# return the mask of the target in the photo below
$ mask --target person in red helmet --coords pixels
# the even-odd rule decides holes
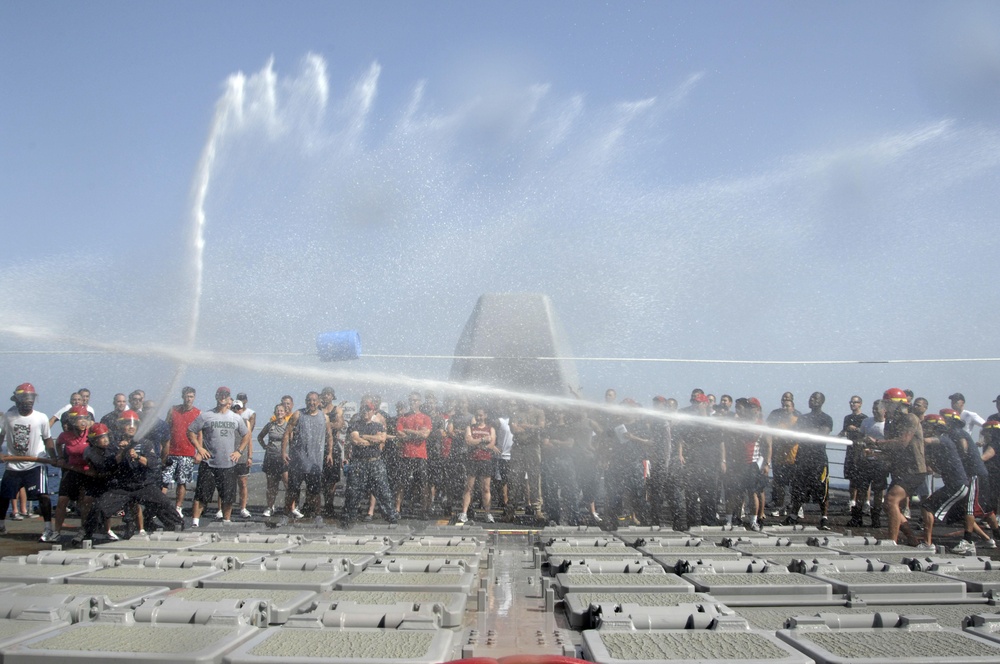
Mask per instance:
[[[983,500],[983,508],[988,513],[996,513],[1000,508],[1000,417],[992,415],[985,422],[982,429],[982,437],[984,445],[981,457],[987,469],[989,478],[985,488]],[[993,528],[991,535],[994,540],[1000,540],[1000,528]]]
[[[123,437],[116,443],[112,443],[113,457],[109,454],[100,460],[98,471],[108,477],[107,489],[97,499],[84,524],[83,530],[74,537],[73,544],[78,545],[103,526],[106,530],[112,516],[124,510],[128,516],[133,505],[138,505],[144,510],[146,519],[159,518],[164,525],[173,530],[183,530],[183,519],[177,514],[172,502],[160,489],[161,472],[159,456],[154,443],[148,439],[135,439],[140,419],[134,411],[126,410],[121,416],[118,427]],[[131,532],[132,526],[130,522],[126,524],[127,532]]]
[[[909,411],[909,398],[901,388],[890,388],[883,394],[883,401],[886,407],[885,438],[881,440],[868,439],[869,444],[884,451],[892,480],[884,506],[887,517],[887,531],[889,539],[896,541],[902,533],[911,543],[915,539],[901,508],[910,495],[927,496],[923,429],[919,419]]]
[[[80,507],[82,521],[86,517],[89,506],[85,501],[85,493],[86,475],[82,474],[86,467],[83,455],[88,448],[88,431],[94,423],[90,414],[83,405],[72,408],[69,412],[69,423],[67,428],[60,434],[55,443],[56,454],[63,472],[59,487],[58,498],[54,519],[53,533],[59,537],[70,501],[76,501]]]
[[[4,520],[11,501],[23,487],[29,500],[36,500],[45,523],[45,529],[41,537],[42,542],[56,541],[51,525],[52,510],[47,488],[43,457],[47,459],[54,456],[54,446],[48,416],[33,409],[37,394],[32,384],[24,383],[16,387],[11,398],[15,405],[4,414],[0,428],[0,445],[6,445],[8,455],[0,457],[6,465],[0,485],[0,534],[7,533]]]
[[[983,548],[995,549],[997,545],[994,539],[986,534],[977,523],[977,518],[984,518],[994,531],[998,527],[995,514],[982,508],[980,502],[980,489],[988,483],[988,471],[982,459],[981,453],[965,427],[965,423],[960,413],[956,409],[946,408],[939,411],[946,425],[946,433],[953,441],[967,476],[968,488],[967,500],[951,512],[956,519],[962,519],[964,527],[963,541],[951,551],[954,553],[965,554],[976,552],[974,542],[976,534],[983,540]]]
[[[955,507],[964,508],[969,494],[969,486],[968,477],[959,456],[954,439],[948,435],[945,419],[939,415],[931,413],[923,418],[922,425],[925,436],[925,451],[927,464],[942,480],[942,485],[920,503],[924,525],[923,541],[916,545],[919,551],[934,552],[932,541],[934,524],[945,520],[950,511]]]

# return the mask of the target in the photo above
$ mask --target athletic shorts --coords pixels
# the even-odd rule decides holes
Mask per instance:
[[[235,474],[237,478],[242,477],[248,476],[250,473],[250,463],[249,462],[245,463],[238,463],[234,466],[235,470]]]
[[[767,475],[761,472],[761,467],[754,463],[749,463],[744,467],[742,476],[740,479],[740,487],[744,492],[757,494],[767,490],[769,483],[769,479]]]
[[[279,477],[287,471],[287,465],[279,452],[265,454],[262,469],[265,475],[272,478]]]
[[[237,494],[235,468],[213,468],[203,461],[199,466],[199,475],[195,495],[195,499],[205,505],[211,503],[217,489],[221,500],[224,505],[230,505],[235,501]]]
[[[494,463],[492,459],[480,460],[474,460],[470,459],[465,462],[466,476],[470,477],[474,476],[480,478],[486,477],[489,478],[493,476],[494,472]]]
[[[889,474],[885,464],[881,459],[874,459],[866,457],[859,461],[856,473],[858,488],[867,488],[869,485],[873,491],[883,491],[888,487],[887,479]]]
[[[192,481],[194,470],[194,458],[189,456],[179,456],[169,455],[163,468],[161,481],[163,486],[168,486],[172,484],[188,484]]]
[[[963,515],[966,508],[969,491],[969,486],[964,484],[956,486],[943,486],[921,501],[921,509],[931,513],[938,522],[944,521],[949,512],[954,509],[960,510]]]
[[[399,460],[399,481],[398,488],[417,485],[421,490],[427,486],[428,478],[428,464],[426,459],[420,458],[401,457]]]
[[[428,480],[433,486],[442,487],[446,484],[448,463],[446,458],[428,459]]]
[[[981,492],[983,509],[988,514],[996,511],[1000,502],[1000,469],[994,473],[990,473],[989,478],[984,487],[985,490]]]
[[[495,460],[495,479],[499,482],[501,486],[509,484],[512,472],[511,463],[509,459],[505,459],[501,457],[497,457]]]
[[[323,475],[323,483],[325,487],[332,487],[341,481],[342,457],[338,452],[335,444],[333,459],[333,463],[328,463],[324,460]]]
[[[899,475],[894,475],[892,479],[892,486],[899,486],[905,490],[908,496],[917,496],[922,498],[927,496],[927,488],[926,475],[922,474],[901,474]]]
[[[792,486],[793,503],[797,500],[801,502],[825,502],[828,498],[829,488],[828,465],[822,462],[811,462],[800,459],[794,467]]]
[[[61,498],[63,496],[75,499],[86,493],[86,487],[90,478],[85,474],[72,470],[66,469],[63,475],[58,494]]]
[[[324,476],[323,469],[307,470],[294,462],[289,465],[288,472],[288,491],[297,492],[303,482],[305,482],[307,495],[317,495],[322,491]]]
[[[0,483],[0,498],[14,499],[22,487],[26,489],[27,499],[36,500],[42,495],[47,494],[47,479],[45,468],[40,465],[28,470],[19,471],[6,468]]]

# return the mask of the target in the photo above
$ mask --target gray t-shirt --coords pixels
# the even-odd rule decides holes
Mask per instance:
[[[265,425],[267,429],[265,449],[265,453],[269,455],[273,454],[280,455],[283,441],[283,437],[287,427],[287,419],[282,419],[269,422]]]
[[[293,438],[289,451],[290,463],[302,469],[306,472],[317,472],[323,470],[326,447],[326,434],[328,418],[321,410],[311,416],[303,409],[298,412],[298,418]]]
[[[221,413],[214,410],[202,412],[189,426],[188,431],[194,433],[203,432],[203,445],[212,456],[207,462],[210,467],[217,468],[229,468],[234,466],[234,462],[230,458],[231,453],[237,450],[241,440],[248,432],[246,423],[240,416],[230,411]]]

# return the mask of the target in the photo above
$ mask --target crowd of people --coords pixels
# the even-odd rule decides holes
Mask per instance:
[[[830,530],[828,442],[837,435],[846,448],[844,471],[850,494],[848,527],[886,526],[888,538],[925,549],[932,548],[935,523],[961,522],[965,536],[954,550],[974,552],[976,539],[991,549],[1000,533],[995,515],[1000,497],[1000,412],[985,419],[966,409],[962,393],[949,396],[950,407],[931,413],[928,400],[896,387],[885,391],[866,416],[862,398],[853,395],[838,433],[820,391],[809,395],[807,412],[800,412],[790,391],[766,417],[757,397],[714,396],[696,388],[683,409],[675,399],[656,396],[649,409],[608,389],[603,404],[567,400],[551,408],[507,398],[474,402],[462,391],[439,402],[434,393],[413,391],[390,411],[379,395],[364,395],[351,413],[329,387],[308,394],[298,409],[292,396],[284,396],[256,434],[266,480],[266,505],[259,517],[338,519],[342,528],[379,515],[387,521],[447,517],[455,522],[530,519],[542,524],[659,525],[679,530],[719,524],[759,531],[769,521],[798,524],[807,503],[819,506],[818,528]],[[0,486],[0,514],[23,515],[25,501],[36,501],[45,524],[42,541],[58,541],[71,504],[82,518],[74,542],[99,535],[119,537],[109,526],[120,515],[125,536],[156,526],[169,529],[198,528],[207,509],[222,520],[254,518],[248,507],[248,478],[254,459],[257,417],[245,394],[218,387],[211,409],[198,409],[196,389],[187,386],[162,418],[142,390],[114,395],[112,410],[98,420],[86,388],[73,393],[68,404],[50,418],[34,409],[37,395],[30,382],[17,386],[0,428],[5,467]],[[47,484],[52,468],[62,469],[55,511]],[[333,504],[338,483],[346,482],[342,507]],[[187,488],[195,484],[188,521],[184,512]],[[52,430],[58,422],[62,431],[53,441]]]

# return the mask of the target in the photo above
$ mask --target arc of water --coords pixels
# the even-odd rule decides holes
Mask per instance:
[[[206,213],[205,206],[214,166],[220,147],[234,115],[238,117],[241,113],[245,98],[246,77],[240,72],[229,77],[225,92],[217,103],[208,138],[200,157],[192,189],[190,245],[191,257],[191,296],[183,347],[189,350],[194,349],[199,327],[202,296],[203,292]],[[163,411],[178,388],[189,364],[182,356],[177,361],[172,377],[159,402],[159,411]],[[153,422],[152,417],[141,426],[137,435],[142,435]]]
[[[143,357],[158,357],[186,364],[217,367],[223,366],[277,375],[291,375],[318,381],[342,380],[401,385],[414,388],[461,392],[485,398],[528,400],[536,404],[564,408],[583,408],[627,415],[639,415],[674,422],[686,422],[713,428],[765,434],[807,442],[846,447],[853,443],[847,439],[768,427],[736,421],[731,418],[716,418],[611,404],[590,403],[573,398],[524,392],[488,386],[412,377],[401,374],[388,374],[316,367],[293,367],[286,364],[266,361],[254,356],[212,352],[184,346],[111,344],[90,339],[56,335],[46,329],[23,326],[9,326],[0,324],[0,332],[25,338],[71,344],[119,354]]]

